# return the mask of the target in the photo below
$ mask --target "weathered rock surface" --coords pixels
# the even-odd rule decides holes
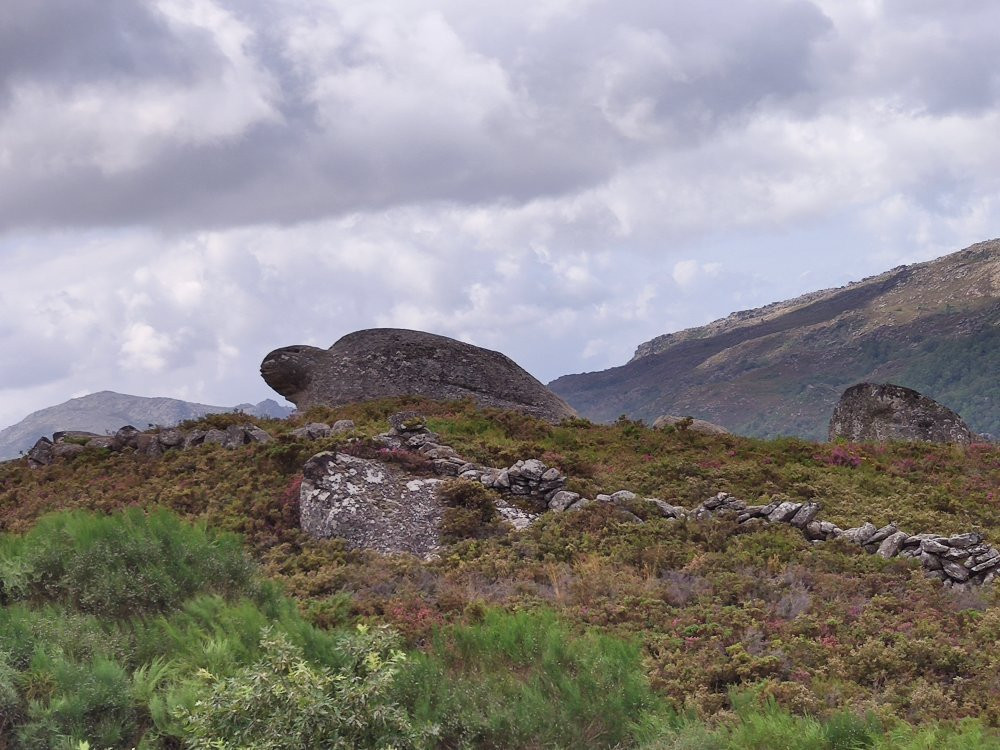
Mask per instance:
[[[680,428],[695,432],[714,435],[731,434],[730,431],[725,428],[707,421],[700,419],[670,415],[662,415],[653,422],[653,427],[658,429],[670,426],[676,426],[680,425]]]
[[[438,335],[401,329],[369,329],[346,335],[327,350],[306,346],[290,346],[271,352],[262,362],[261,373],[267,384],[303,409],[318,405],[332,406],[393,396],[413,395],[445,400],[471,397],[481,406],[511,409],[552,421],[575,416],[573,409],[505,355]]]
[[[300,501],[300,523],[304,531],[316,538],[342,537],[351,548],[370,549],[385,553],[409,553],[422,557],[429,555],[439,546],[438,536],[443,507],[435,492],[442,480],[434,478],[417,478],[388,463],[339,453],[323,452],[310,459],[304,467]]]
[[[877,442],[897,440],[968,444],[975,441],[975,435],[958,415],[946,407],[912,389],[890,384],[861,383],[846,389],[834,411],[829,428],[829,440],[841,438],[854,442]]]

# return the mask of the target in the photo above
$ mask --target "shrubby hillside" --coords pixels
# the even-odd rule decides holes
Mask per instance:
[[[1000,601],[992,586],[957,592],[925,577],[916,561],[879,559],[843,541],[812,544],[790,526],[738,527],[732,519],[674,521],[647,515],[643,524],[625,523],[605,505],[547,516],[517,534],[474,512],[450,529],[450,544],[433,561],[348,550],[340,541],[312,541],[297,529],[302,463],[321,449],[339,449],[365,455],[390,414],[409,407],[427,415],[431,427],[464,455],[495,467],[532,455],[572,476],[571,488],[589,495],[627,488],[689,507],[722,490],[754,503],[763,498],[820,501],[825,517],[842,526],[894,520],[909,530],[980,531],[994,544],[1000,537],[1000,448],[905,444],[866,446],[704,435],[681,429],[655,430],[626,419],[605,427],[577,419],[555,426],[513,413],[478,409],[471,404],[398,399],[310,412],[294,422],[260,421],[276,440],[229,450],[211,444],[154,458],[94,450],[34,471],[18,460],[0,466],[0,748],[173,748],[412,747],[473,748],[997,748],[1000,723]],[[355,431],[311,442],[289,434],[300,423],[353,418]],[[245,417],[212,414],[197,424],[220,427]],[[399,456],[416,473],[428,468],[417,459]]]

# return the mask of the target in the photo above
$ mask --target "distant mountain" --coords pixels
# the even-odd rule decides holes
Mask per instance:
[[[253,417],[284,418],[293,412],[292,408],[282,406],[270,398],[258,404],[241,404],[235,407],[214,406],[167,398],[148,398],[103,391],[34,412],[20,422],[0,431],[0,460],[17,457],[21,451],[28,449],[42,436],[50,436],[54,431],[71,430],[83,430],[101,434],[114,431],[127,424],[143,429],[150,425],[167,426],[212,413],[242,411]]]
[[[663,414],[689,415],[720,424],[737,433],[765,437],[788,434],[824,440],[832,411],[844,388],[861,381],[890,382],[913,388],[956,410],[975,431],[1000,434],[1000,242],[994,239],[930,262],[901,267],[850,285],[735,314],[705,326],[661,336],[639,346],[630,363],[601,372],[563,376],[549,386],[588,419],[610,421],[622,414],[651,421]]]

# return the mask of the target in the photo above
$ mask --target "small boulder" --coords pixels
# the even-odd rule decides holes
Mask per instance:
[[[355,423],[349,419],[342,419],[335,422],[331,429],[332,434],[340,434],[349,432],[355,429]]]
[[[549,510],[557,511],[565,511],[574,503],[578,501],[581,497],[578,493],[562,490],[553,494],[548,503]]]
[[[158,440],[161,446],[165,449],[175,448],[183,446],[185,441],[185,435],[180,429],[172,428],[161,431],[158,436]]]
[[[302,427],[296,429],[291,432],[291,436],[305,440],[315,440],[328,437],[331,433],[331,428],[328,424],[322,423],[310,423]]]
[[[53,454],[54,458],[67,460],[76,457],[85,451],[85,447],[77,443],[62,442],[64,443],[58,443],[53,446]]]

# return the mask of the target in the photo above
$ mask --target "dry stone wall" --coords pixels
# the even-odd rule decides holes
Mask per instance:
[[[393,416],[391,430],[378,438],[389,447],[415,451],[431,459],[437,474],[479,481],[506,497],[516,498],[522,508],[526,499],[538,506],[537,512],[526,512],[502,500],[498,505],[502,514],[520,528],[528,526],[544,512],[573,512],[601,502],[616,507],[624,519],[642,523],[640,518],[628,510],[635,503],[648,503],[648,508],[664,518],[704,520],[719,516],[733,516],[739,525],[783,523],[800,529],[808,540],[819,543],[842,539],[884,559],[899,557],[917,559],[929,576],[940,580],[950,588],[993,583],[1000,568],[1000,550],[986,542],[981,534],[974,532],[961,534],[909,533],[894,522],[882,527],[869,523],[846,529],[820,518],[821,504],[813,502],[776,501],[762,505],[749,505],[743,500],[722,492],[689,509],[671,504],[663,499],[642,497],[628,490],[587,498],[566,489],[566,475],[536,459],[525,459],[505,468],[487,467],[466,461],[453,449],[442,442],[440,436],[427,429],[420,415],[409,412]]]

